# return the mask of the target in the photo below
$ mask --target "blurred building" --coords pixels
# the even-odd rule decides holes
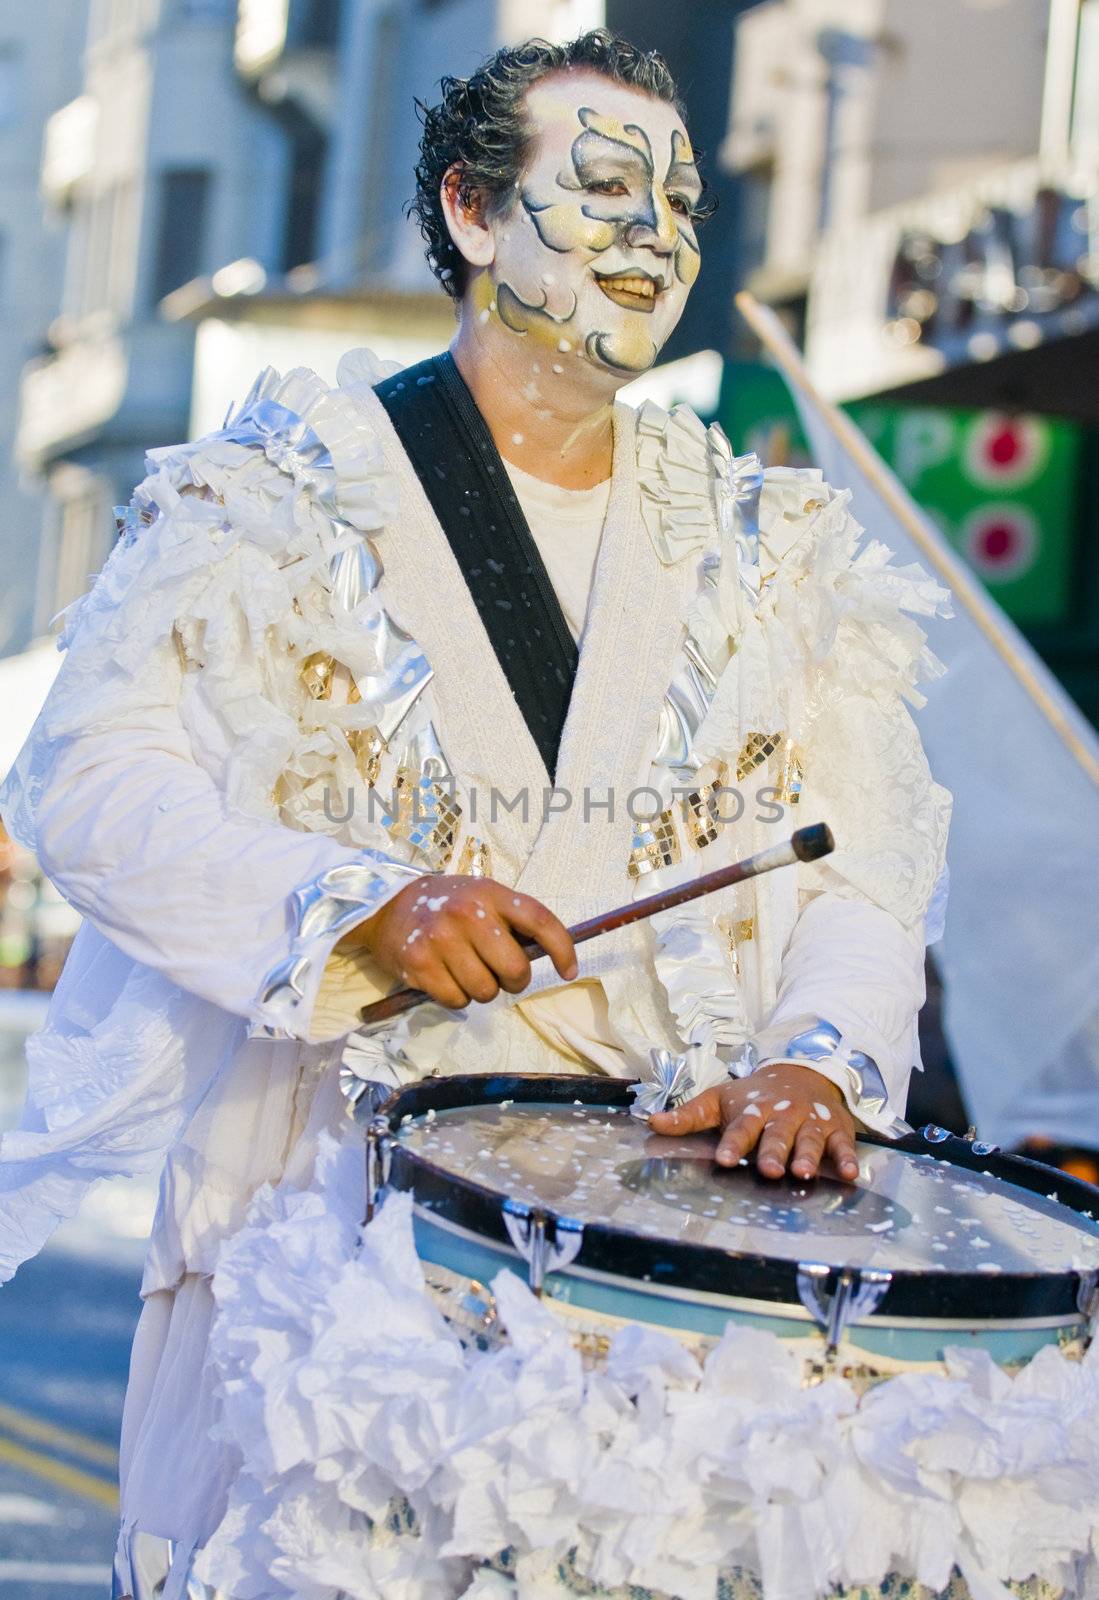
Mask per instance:
[[[17,444],[21,462],[45,482],[50,497],[40,548],[35,627],[44,632],[50,617],[84,588],[107,554],[113,535],[112,508],[141,476],[144,449],[185,434],[190,404],[192,330],[164,322],[157,309],[164,296],[191,276],[247,255],[281,267],[287,223],[289,153],[286,142],[243,90],[231,63],[236,16],[230,0],[94,0],[91,8],[80,96],[57,109],[47,130],[42,180],[48,206],[65,224],[66,255],[63,294],[48,323],[50,348],[28,367],[23,381]]]
[[[27,479],[12,456],[11,443],[17,429],[19,372],[41,347],[58,306],[64,261],[64,230],[43,209],[40,198],[40,155],[45,127],[52,111],[74,95],[80,83],[87,0],[47,0],[36,7],[8,5],[0,22],[0,441],[0,495],[5,511],[0,528],[0,555],[5,577],[0,592],[0,656],[22,649],[32,632],[39,532],[46,502],[41,485]]]
[[[747,285],[778,308],[804,344],[808,366],[822,392],[847,406],[920,503],[931,512],[1095,721],[1099,718],[1099,394],[1091,378],[1099,352],[1099,0],[786,0],[765,0],[739,18],[729,125],[721,160],[739,184]],[[765,378],[748,363],[730,378],[728,408],[750,422],[752,384],[766,413]]]

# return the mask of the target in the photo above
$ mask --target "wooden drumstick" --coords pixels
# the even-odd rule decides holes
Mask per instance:
[[[809,862],[822,858],[834,850],[834,838],[826,824],[820,823],[796,830],[789,840],[761,851],[755,855],[691,881],[615,908],[575,925],[568,930],[574,943],[578,944],[740,882],[798,861]],[[430,999],[424,991],[405,987],[362,1009],[360,1014],[363,1025],[378,1024],[389,1020]],[[533,961],[546,954],[535,941],[521,941],[524,951]]]

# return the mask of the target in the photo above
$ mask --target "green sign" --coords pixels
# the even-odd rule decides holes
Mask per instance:
[[[1009,616],[1026,625],[1057,623],[1068,614],[1071,596],[1074,533],[1082,447],[1080,428],[1048,417],[890,405],[868,400],[851,403],[845,408],[917,502],[940,527],[953,547],[968,561]],[[772,368],[750,363],[728,363],[723,376],[719,417],[736,451],[755,450],[767,464],[811,464],[794,403],[781,376]]]

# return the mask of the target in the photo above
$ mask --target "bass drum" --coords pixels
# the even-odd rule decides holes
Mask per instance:
[[[627,1083],[584,1077],[452,1077],[426,1080],[392,1097],[369,1127],[371,1185],[381,1180],[412,1195],[416,1244],[430,1284],[450,1321],[482,1344],[497,1336],[489,1284],[502,1267],[514,1267],[567,1320],[577,1345],[596,1362],[617,1330],[629,1322],[659,1326],[702,1354],[717,1343],[730,1319],[796,1342],[805,1358],[807,1381],[825,1366],[868,1381],[910,1368],[941,1366],[946,1347],[978,1346],[1006,1369],[1019,1368],[1045,1344],[1083,1347],[1095,1309],[1099,1253],[1098,1192],[1065,1174],[929,1128],[893,1143],[868,1135],[859,1140],[860,1175],[852,1185],[834,1178],[765,1180],[748,1164],[725,1170],[712,1162],[717,1135],[659,1138],[635,1115]]]

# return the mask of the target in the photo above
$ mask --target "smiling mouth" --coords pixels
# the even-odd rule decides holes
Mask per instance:
[[[651,313],[664,286],[660,279],[638,273],[621,273],[612,275],[595,274],[597,283],[604,294],[614,303],[626,309]]]

